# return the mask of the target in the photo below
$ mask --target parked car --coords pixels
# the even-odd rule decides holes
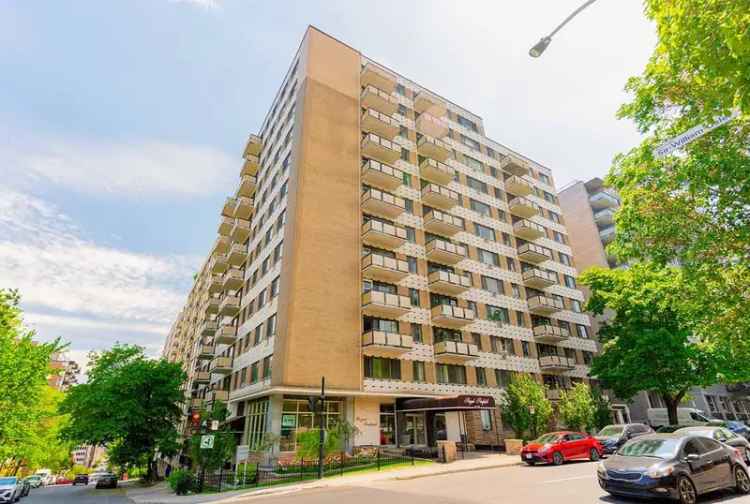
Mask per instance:
[[[116,475],[112,473],[104,473],[97,479],[96,486],[97,489],[102,488],[116,488],[117,486],[118,479]]]
[[[75,487],[75,485],[80,484],[87,485],[89,481],[89,475],[84,473],[85,474],[76,474],[72,483]]]
[[[23,497],[28,496],[30,492],[31,486],[27,479],[25,478],[19,481],[22,486],[22,488],[21,497]]]
[[[90,474],[89,475],[88,484],[96,484],[99,478],[108,473],[105,471],[97,471]]]
[[[17,477],[0,477],[0,502],[4,503],[17,502],[21,497],[23,486]]]
[[[750,442],[745,438],[738,434],[734,433],[723,427],[708,426],[683,427],[674,432],[677,434],[690,434],[708,437],[716,440],[732,447],[740,451],[743,459],[746,463],[750,463]]]
[[[621,424],[609,425],[600,430],[595,437],[600,443],[604,450],[604,454],[609,454],[613,453],[624,444],[628,440],[638,436],[654,432],[651,428],[644,424],[635,423],[631,424]]]
[[[527,465],[533,465],[539,462],[551,463],[560,466],[565,460],[580,459],[599,460],[604,450],[600,443],[594,438],[585,433],[566,431],[547,433],[523,447],[521,453],[521,458]]]
[[[693,408],[677,408],[677,420],[678,424],[686,426],[701,425],[709,424],[713,419],[708,416],[701,410]],[[647,413],[648,423],[655,429],[661,426],[666,426],[670,424],[666,408],[648,408]]]
[[[672,433],[682,428],[690,427],[690,425],[665,425],[659,427],[654,431],[657,433]]]
[[[726,428],[732,432],[740,435],[746,438],[746,439],[750,439],[750,428],[742,422],[738,421],[730,420],[717,420],[709,422],[709,425],[714,426],[720,426]]]
[[[63,476],[59,476],[55,479],[55,483],[53,484],[60,485],[67,484],[71,484],[72,482],[71,480]]]
[[[44,486],[54,484],[54,477],[49,469],[40,469],[34,474],[41,478],[41,484]]]
[[[36,474],[35,475],[27,476],[26,481],[30,484],[31,488],[38,488],[42,486],[43,482],[42,477]]]
[[[741,494],[750,493],[750,480],[747,467],[738,451],[713,439],[688,433],[672,433],[668,434],[648,434],[629,441],[616,453],[601,463],[597,468],[598,481],[602,489],[613,495],[644,498],[656,497],[674,499],[683,504],[695,504],[698,496],[711,491],[727,488],[734,488]]]

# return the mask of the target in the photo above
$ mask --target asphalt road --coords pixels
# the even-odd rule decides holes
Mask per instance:
[[[642,501],[613,498],[600,489],[596,480],[596,464],[588,462],[575,462],[558,467],[550,466],[515,466],[408,480],[376,482],[361,486],[334,487],[310,490],[302,490],[282,495],[248,498],[239,501],[244,503],[295,504],[329,504],[333,503],[376,504],[483,504],[503,502],[515,504],[536,504],[543,503],[566,504],[637,503]],[[750,504],[750,496],[738,496],[730,491],[703,497],[698,503]]]
[[[36,489],[31,489],[29,496],[21,499],[20,504],[132,504],[132,501],[126,498],[124,489],[95,489],[93,485],[87,486],[76,485],[78,486],[65,485],[61,486],[43,487]]]

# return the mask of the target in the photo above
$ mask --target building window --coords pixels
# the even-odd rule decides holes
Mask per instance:
[[[461,135],[461,142],[465,145],[473,150],[478,151],[480,151],[480,143],[475,140],[471,138],[464,135]]]
[[[467,185],[473,189],[477,191],[482,193],[487,194],[488,192],[487,184],[481,181],[471,177],[466,176]]]
[[[254,341],[254,345],[258,345],[261,342],[262,338],[262,324],[260,324],[255,328]]]
[[[466,370],[464,366],[443,364],[437,364],[436,366],[437,382],[447,384],[466,384]]]
[[[495,369],[495,376],[498,387],[503,388],[507,387],[510,384],[512,376],[511,372],[507,370]]]
[[[267,414],[269,402],[268,398],[264,398],[253,401],[248,401],[243,411],[245,418],[245,430],[247,442],[251,450],[255,450],[262,441],[266,431],[266,426]],[[240,403],[240,405],[245,405],[245,403]]]
[[[502,235],[503,244],[509,247],[513,247],[513,243],[512,238],[508,233],[503,232]]]
[[[259,374],[258,370],[259,364],[258,362],[254,362],[251,366],[250,368],[250,372],[249,383],[252,384],[257,383]]]
[[[482,275],[481,280],[482,288],[496,295],[504,294],[504,291],[502,281],[495,278],[489,277]]]
[[[515,260],[513,258],[507,257],[506,260],[507,266],[509,271],[515,272],[517,271],[516,266]]]
[[[484,409],[480,411],[480,419],[482,431],[488,432],[492,430],[492,416],[489,410]]]
[[[402,172],[402,181],[405,186],[410,187],[411,185],[412,178],[410,174],[406,172]]]
[[[512,297],[516,298],[517,299],[521,299],[521,295],[520,286],[516,284],[511,284],[512,292]]]
[[[480,237],[486,240],[491,241],[496,241],[495,232],[492,228],[487,227],[477,223],[474,223],[475,229],[475,234]]]
[[[418,270],[417,265],[417,258],[409,256],[407,256],[406,260],[407,258],[408,269],[410,273],[417,273]]]
[[[483,172],[483,166],[481,162],[471,157],[464,155],[463,158],[465,164],[471,169],[478,172]]]
[[[589,337],[588,331],[587,327],[583,325],[577,324],[576,326],[577,332],[579,337],[582,338],[588,339]]]
[[[271,298],[278,296],[279,292],[280,277],[276,277],[272,282],[270,288],[270,294]]]
[[[516,317],[516,325],[517,325],[521,327],[525,326],[524,313],[520,311],[515,311]]]
[[[488,320],[498,321],[502,324],[509,324],[510,322],[509,313],[508,309],[504,307],[500,307],[489,305],[486,306]]]
[[[402,146],[401,151],[400,159],[407,162],[409,161],[409,150],[405,148],[404,149]]]
[[[486,386],[487,384],[486,372],[485,368],[477,367],[475,368],[476,374],[476,379],[477,385],[482,386]]]
[[[579,313],[583,312],[582,311],[582,307],[580,301],[573,299],[571,299],[571,305],[572,311]]]
[[[558,224],[562,221],[560,221],[560,217],[557,213],[550,211],[549,210],[548,214],[551,221]]]
[[[364,376],[367,378],[401,380],[401,362],[397,359],[393,359],[374,357],[365,357],[364,364]]]
[[[476,212],[482,215],[487,217],[491,216],[491,207],[484,203],[470,198],[470,208]]]
[[[413,227],[405,226],[404,228],[406,232],[406,238],[408,242],[412,243],[416,243],[416,235],[415,230]]]
[[[274,314],[267,320],[266,325],[266,338],[269,339],[275,335],[276,333],[276,314]]]
[[[473,342],[477,347],[479,351],[482,351],[483,349],[481,334],[477,333],[471,333],[472,340]]]
[[[456,120],[457,123],[466,128],[472,131],[477,132],[478,130],[477,125],[472,121],[460,115],[457,115]]]
[[[405,198],[404,199],[405,206],[404,208],[406,212],[413,215],[414,214],[413,201],[409,199]]]
[[[406,96],[406,90],[403,84],[397,84],[395,89],[396,93],[402,96]],[[404,106],[404,114],[401,115],[405,115],[406,108]],[[400,108],[404,105],[399,105]]]
[[[576,288],[576,282],[575,278],[569,275],[565,274],[564,277],[564,284],[568,287],[574,289]]]
[[[413,361],[412,365],[413,377],[413,382],[425,382],[426,380],[425,367],[425,363],[420,361]]]
[[[521,344],[522,344],[522,348],[523,356],[526,357],[530,357],[530,347],[529,342],[525,341],[522,341]]]
[[[263,360],[263,379],[271,379],[272,369],[271,356],[266,356]]]
[[[422,328],[420,324],[412,323],[411,326],[411,334],[414,342],[419,343],[421,343],[423,340],[422,332]]]
[[[420,298],[419,291],[416,289],[411,288],[409,289],[409,293],[410,301],[412,306],[420,306]]]
[[[497,267],[499,267],[499,257],[496,253],[484,250],[478,247],[477,250],[478,260],[482,263]]]
[[[399,136],[404,137],[402,138],[408,139],[408,130],[405,126],[401,125],[400,127],[399,125]]]

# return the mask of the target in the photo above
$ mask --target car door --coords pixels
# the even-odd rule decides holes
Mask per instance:
[[[730,455],[727,449],[720,443],[713,439],[702,437],[697,440],[704,446],[704,453],[703,455],[706,459],[706,465],[707,480],[712,488],[720,488],[728,486],[732,484],[732,465]]]
[[[707,460],[704,456],[705,449],[703,445],[699,443],[697,437],[687,439],[683,447],[681,453],[681,458],[688,467],[690,475],[698,493],[702,493],[711,488],[708,471]]]
[[[588,456],[588,443],[586,439],[582,434],[576,433],[571,433],[570,436],[571,450],[573,454],[571,457],[574,458],[580,458]]]
[[[575,442],[573,438],[573,434],[565,434],[562,439],[560,444],[561,446],[561,451],[565,459],[575,458],[575,450],[576,452]]]

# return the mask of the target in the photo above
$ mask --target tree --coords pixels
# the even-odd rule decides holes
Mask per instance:
[[[592,388],[592,395],[595,408],[592,428],[597,431],[598,431],[608,425],[612,422],[612,417],[611,404],[607,396],[603,395],[598,388]]]
[[[615,159],[607,180],[621,195],[622,205],[616,216],[617,232],[611,251],[625,260],[649,260],[665,265],[677,262],[683,267],[686,281],[704,287],[693,292],[694,332],[702,338],[722,346],[739,360],[750,359],[750,316],[750,297],[746,295],[750,277],[750,161],[746,142],[750,135],[750,21],[748,0],[645,0],[645,14],[657,24],[658,43],[643,73],[629,80],[626,87],[633,99],[620,108],[619,117],[633,119],[645,138],[640,145]],[[720,116],[727,116],[733,113],[740,115],[672,155],[661,158],[654,156],[654,148],[697,125],[711,124]]]
[[[204,470],[213,471],[222,467],[227,461],[231,460],[236,448],[236,442],[234,434],[230,431],[228,425],[223,425],[218,431],[206,431],[205,434],[214,435],[213,447],[209,449],[200,447],[202,434],[195,434],[190,441],[190,451],[192,460]],[[206,425],[209,426],[212,421],[224,422],[228,415],[228,411],[224,402],[215,402],[211,411],[201,411],[201,418],[206,418]]]
[[[652,264],[638,263],[627,269],[615,270],[593,268],[581,274],[580,281],[592,290],[586,309],[601,316],[606,308],[614,311],[610,318],[601,324],[599,334],[603,350],[594,359],[591,369],[591,375],[601,380],[605,388],[611,388],[618,397],[629,398],[641,391],[651,391],[660,394],[667,406],[670,425],[677,422],[677,406],[693,386],[706,386],[720,382],[728,375],[748,377],[748,363],[736,360],[721,347],[703,339],[693,331],[692,309],[684,298],[689,298],[694,288],[684,280],[681,269],[673,267],[661,268]]]
[[[357,427],[345,421],[340,421],[326,429],[323,444],[323,452],[325,457],[333,453],[345,450],[349,439],[355,435],[358,431]],[[297,459],[306,459],[310,460],[319,458],[320,437],[318,429],[309,429],[296,432],[296,455]]]
[[[181,387],[186,377],[179,364],[167,362],[163,359],[155,360],[145,357],[142,347],[116,344],[111,350],[90,354],[91,365],[88,375],[88,382],[71,388],[61,405],[61,411],[70,416],[70,422],[61,430],[61,438],[79,444],[108,445],[109,461],[123,469],[147,467],[146,480],[152,480],[156,474],[154,456],[157,450],[162,454],[169,456],[176,453],[178,434],[175,427],[181,416],[181,403],[185,400]]]
[[[508,386],[501,401],[501,410],[503,422],[512,428],[517,438],[525,440],[527,431],[533,440],[547,429],[548,424],[553,412],[552,406],[546,395],[546,388],[528,375],[515,375]]]
[[[589,386],[583,383],[576,383],[570,390],[562,391],[558,407],[560,418],[565,425],[571,430],[580,431],[591,429],[594,425],[596,406],[590,390]]]

